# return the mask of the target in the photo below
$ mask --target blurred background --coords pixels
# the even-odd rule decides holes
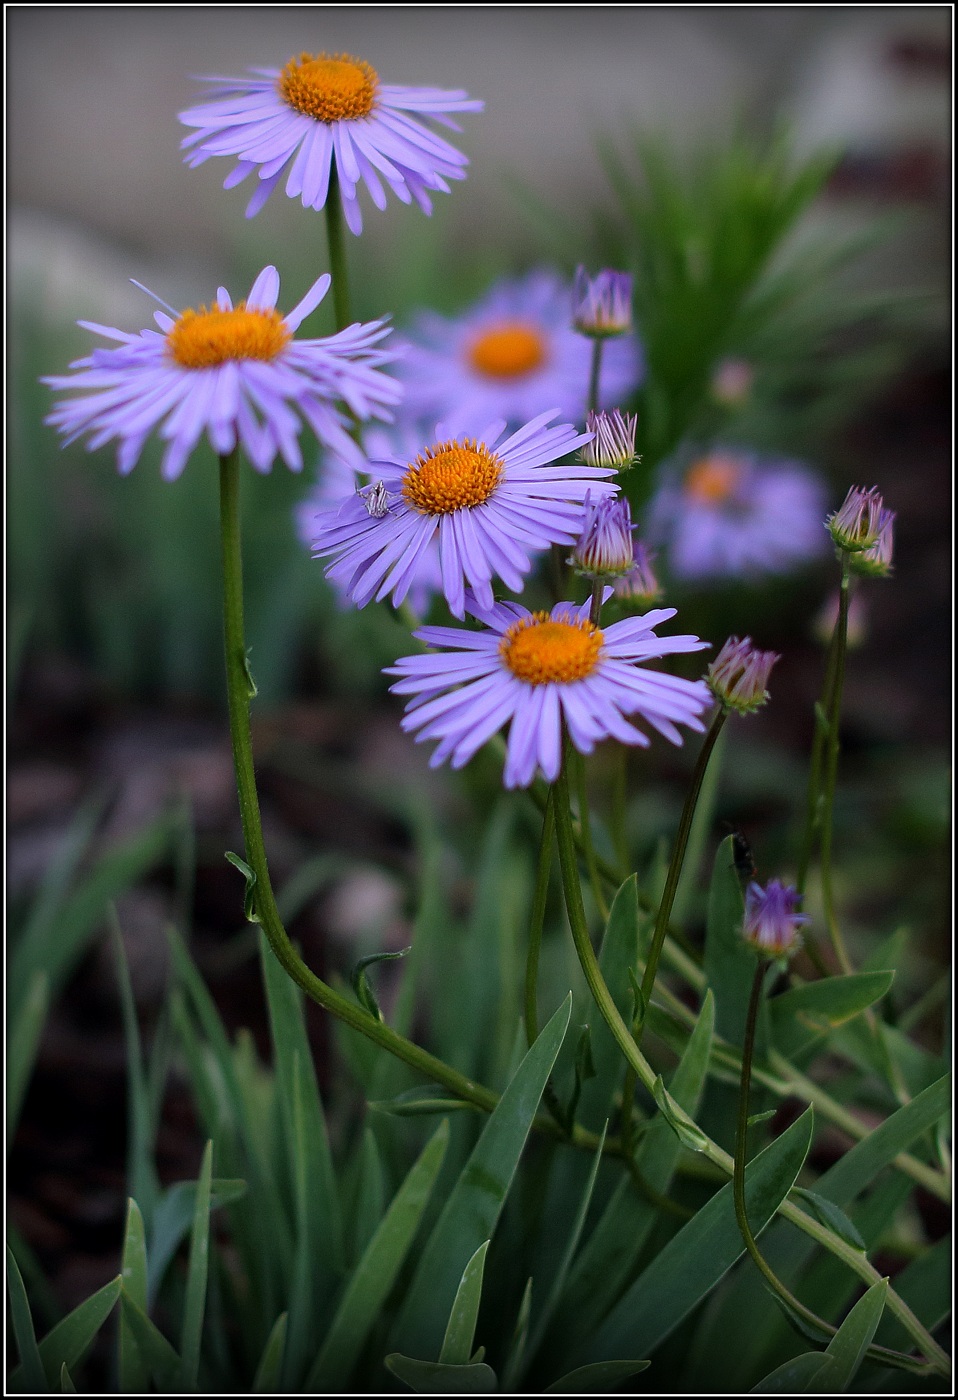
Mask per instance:
[[[866,889],[850,911],[851,939],[908,924],[915,936],[905,988],[912,998],[939,984],[948,951],[950,483],[950,6],[602,7],[50,7],[8,6],[8,891],[12,926],[48,942],[50,974],[35,1063],[10,1160],[13,1225],[48,1286],[51,1317],[114,1274],[124,1193],[124,1052],[113,956],[103,934],[107,904],[115,902],[143,1034],[151,1035],[167,985],[166,924],[192,925],[193,950],[230,1025],[262,1022],[257,970],[238,913],[242,890],[221,852],[241,848],[222,688],[214,456],[204,448],[173,487],[162,484],[150,449],[127,481],[116,479],[111,452],[63,451],[44,420],[51,394],[36,381],[89,349],[77,317],[133,330],[148,324],[152,311],[131,276],[177,308],[207,300],[221,281],[240,294],[267,261],[278,265],[288,307],[327,265],[324,219],[277,192],[253,221],[243,220],[248,189],[222,190],[226,161],[185,169],[176,114],[203,90],[194,77],[280,64],[303,49],[350,52],[371,62],[386,82],[461,87],[487,104],[456,139],[472,166],[429,219],[393,201],[382,214],[365,201],[366,231],[347,245],[358,316],[403,319],[423,304],[454,312],[501,275],[544,263],[566,270],[620,252],[632,266],[642,259],[607,153],[634,172],[637,136],[666,139],[677,170],[743,131],[760,143],[783,125],[796,162],[828,148],[832,169],[790,236],[791,246],[838,248],[815,308],[781,324],[767,398],[734,426],[740,440],[816,463],[838,506],[849,484],[878,485],[898,514],[895,576],[870,588],[864,636],[849,665],[841,803],[842,897]],[[248,628],[260,696],[254,711],[269,855],[308,960],[320,970],[349,966],[360,951],[408,942],[414,845],[395,792],[414,787],[469,830],[460,795],[402,735],[379,668],[408,648],[408,633],[386,612],[341,613],[294,535],[292,510],[307,486],[280,468],[247,489]],[[749,726],[748,761],[730,763],[719,812],[748,831],[765,877],[790,842],[823,657],[812,623],[835,583],[826,565],[765,602],[754,590],[689,601],[688,627],[720,643],[722,627],[783,652],[769,708]],[[649,851],[677,814],[686,756],[652,749],[650,803],[633,811],[635,843]],[[169,1179],[195,1171],[200,1143],[187,1096],[173,1076],[157,1158]],[[941,996],[929,1009],[928,1038],[941,1037]]]

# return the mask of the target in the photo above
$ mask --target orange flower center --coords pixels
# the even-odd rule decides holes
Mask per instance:
[[[402,487],[402,494],[412,507],[423,514],[440,515],[484,503],[493,493],[503,473],[503,465],[497,456],[472,438],[461,442],[451,441],[433,445],[408,466]]]
[[[533,327],[520,323],[504,323],[487,330],[477,337],[470,347],[468,357],[473,368],[483,375],[499,379],[517,378],[530,373],[542,365],[546,358],[546,346],[542,335]]]
[[[499,652],[510,671],[519,679],[533,685],[574,682],[590,675],[597,665],[603,641],[603,632],[586,620],[572,622],[553,620],[547,612],[537,612],[514,623],[505,634],[499,648]]]
[[[184,368],[201,369],[216,366],[230,360],[273,360],[293,338],[281,315],[274,309],[250,310],[242,302],[230,311],[216,307],[185,310],[167,335],[167,344],[174,361]]]
[[[282,71],[278,84],[280,96],[296,111],[327,123],[365,118],[373,109],[378,83],[378,74],[368,63],[346,54],[331,55],[324,53],[315,56],[304,52],[290,60]]]
[[[711,455],[696,461],[687,471],[684,481],[685,494],[699,504],[717,504],[726,501],[735,493],[742,476],[742,466],[733,458],[720,455]]]

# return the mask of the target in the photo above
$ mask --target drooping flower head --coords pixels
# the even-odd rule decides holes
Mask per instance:
[[[383,84],[369,63],[347,54],[303,53],[290,59],[283,69],[251,68],[247,78],[213,77],[205,80],[217,85],[206,101],[179,114],[182,123],[197,129],[181,142],[191,169],[216,156],[235,156],[238,162],[223,185],[230,189],[256,171],[260,182],[246,210],[247,218],[255,215],[284,176],[287,195],[316,210],[325,207],[334,170],[348,226],[355,235],[362,231],[362,218],[357,192],[362,183],[379,209],[387,205],[383,182],[407,205],[414,199],[427,215],[431,212],[430,192],[449,192],[448,180],[464,179],[468,159],[431,129],[432,122],[460,131],[448,113],[481,110],[484,104],[459,91]]]
[[[326,526],[333,521],[344,504],[358,498],[370,519],[382,519],[393,511],[392,497],[381,478],[366,481],[365,472],[358,471],[356,464],[334,453],[324,455],[317,482],[295,511],[296,532],[301,542],[309,547]],[[363,468],[369,460],[398,455],[408,460],[421,450],[422,437],[416,426],[398,422],[388,427],[370,426],[362,434]],[[418,557],[412,572],[407,599],[412,611],[420,617],[426,614],[434,595],[442,591],[438,539],[434,539]],[[338,574],[332,581],[340,606],[345,607],[351,604],[344,579]]]
[[[617,472],[625,471],[636,462],[635,445],[637,426],[637,415],[623,415],[617,407],[610,412],[588,412],[586,423],[586,430],[593,435],[592,440],[583,447],[581,457],[584,463],[591,466],[609,467]]]
[[[793,912],[801,897],[795,889],[773,878],[764,888],[754,881],[749,884],[746,894],[743,936],[757,951],[767,957],[779,957],[788,956],[798,950],[802,941],[799,931],[801,926],[810,922],[809,916]]]
[[[517,603],[502,603],[489,610],[470,608],[485,625],[481,632],[449,627],[423,627],[415,636],[444,652],[403,657],[385,671],[400,678],[390,689],[411,697],[402,726],[421,740],[440,740],[429,761],[432,767],[449,760],[454,768],[462,767],[508,721],[509,727],[504,782],[508,788],[529,786],[538,771],[551,783],[560,772],[563,723],[575,748],[589,754],[597,742],[610,737],[630,745],[648,746],[649,738],[624,717],[637,716],[676,745],[683,741],[677,725],[702,730],[700,716],[711,700],[702,681],[689,681],[643,667],[641,663],[655,657],[697,650],[708,644],[691,635],[658,638],[653,629],[675,615],[675,609],[659,610],[600,629],[589,622],[589,604],[558,603],[550,613],[532,613]]]
[[[573,553],[567,561],[580,575],[592,579],[617,577],[628,573],[633,567],[632,526],[629,502],[625,497],[605,497],[593,504],[587,495],[584,524]]]
[[[890,527],[895,515],[884,507],[882,495],[876,486],[867,490],[857,487],[851,487],[841,508],[828,517],[826,524],[834,542],[840,550],[852,553],[868,550],[877,544],[884,531],[889,531],[888,542],[890,552]]]
[[[632,565],[628,572],[612,580],[612,586],[615,597],[626,599],[639,606],[650,607],[662,597],[663,591],[654,570],[655,554],[647,548],[643,541],[633,538],[633,551]]]
[[[154,312],[159,332],[149,329],[133,334],[83,321],[78,324],[121,345],[118,349],[99,348],[70,366],[74,373],[42,380],[57,391],[81,391],[80,396],[62,399],[46,420],[72,441],[88,433],[90,451],[116,438],[120,473],[131,472],[154,428],[167,444],[161,467],[165,480],[176,479],[205,430],[213,450],[223,456],[240,445],[257,471],[268,472],[277,453],[296,472],[303,466],[298,437],[304,420],[324,443],[347,456],[356,454],[343,404],[358,418],[389,418],[389,408],[401,399],[401,386],[378,368],[394,356],[379,346],[388,331],[384,321],[353,325],[330,337],[294,339],[294,332],[328,292],[330,275],[319,277],[296,307],[284,317],[276,309],[280,276],[270,265],[257,276],[246,300],[234,307],[226,288],[219,287],[214,305],[177,313]]]
[[[503,440],[501,420],[480,438],[438,436],[413,459],[391,455],[367,462],[364,467],[371,480],[383,482],[389,507],[382,516],[372,515],[358,497],[347,498],[334,518],[324,519],[313,540],[315,555],[335,558],[326,576],[342,584],[357,607],[390,595],[397,606],[407,594],[420,556],[438,539],[443,593],[454,616],[464,617],[467,585],[482,606],[493,606],[492,579],[497,575],[511,591],[519,591],[532,564],[528,553],[546,548],[551,543],[573,544],[580,531],[587,493],[599,498],[613,492],[608,470],[555,463],[587,440],[569,424],[549,425],[556,414],[549,411]]]
[[[571,286],[553,272],[538,270],[518,279],[500,282],[470,308],[452,320],[430,312],[420,316],[407,333],[400,373],[407,387],[407,408],[412,415],[432,421],[444,420],[454,432],[477,433],[493,418],[500,417],[513,427],[552,407],[571,420],[581,421],[586,407],[592,348],[571,326]],[[622,403],[642,380],[641,350],[634,336],[625,336],[605,346],[600,387],[602,404]]]
[[[730,637],[708,668],[706,682],[716,699],[727,709],[743,714],[751,713],[762,706],[768,698],[767,684],[771,669],[780,656],[772,651],[763,652],[753,648],[750,638]]]
[[[694,460],[679,479],[668,480],[650,504],[648,528],[651,537],[667,547],[671,570],[677,578],[758,577],[765,573],[784,573],[818,556],[822,550],[821,523],[824,500],[824,484],[807,468],[795,462],[761,459],[741,451],[717,450]]]
[[[592,277],[580,265],[576,271],[573,292],[573,326],[582,334],[593,338],[602,339],[624,335],[632,330],[632,276],[626,273],[605,269]]]

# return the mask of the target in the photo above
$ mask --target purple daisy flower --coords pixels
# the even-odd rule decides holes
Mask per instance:
[[[390,508],[388,493],[380,478],[368,483],[353,463],[335,454],[329,454],[323,461],[321,479],[306,498],[297,506],[295,515],[297,535],[303,544],[310,546],[326,525],[334,521],[341,507],[359,496],[369,517],[380,520]],[[425,615],[435,594],[443,590],[438,541],[433,539],[416,561],[407,596],[410,607],[417,616]],[[371,427],[364,432],[362,442],[364,454],[374,459],[399,453],[408,460],[421,450],[422,437],[414,427],[396,425],[388,429]],[[346,607],[349,601],[346,585],[342,578],[332,580],[340,605]]]
[[[553,406],[564,415],[579,422],[584,417],[593,346],[572,327],[572,285],[552,272],[539,269],[518,280],[500,282],[458,318],[448,319],[431,312],[421,315],[407,335],[401,376],[407,387],[407,406],[413,415],[430,420],[443,419],[456,431],[475,433],[494,416],[516,425]],[[622,336],[605,345],[600,386],[601,403],[610,406],[623,402],[642,381],[642,360],[639,344],[633,336]]]
[[[226,288],[219,287],[215,305],[178,313],[154,312],[159,332],[149,329],[133,334],[81,320],[80,326],[120,343],[120,349],[98,349],[70,366],[78,373],[42,379],[54,389],[90,391],[60,402],[46,420],[72,441],[89,433],[88,451],[118,439],[118,470],[125,475],[134,467],[153,428],[168,443],[161,466],[164,479],[176,480],[205,430],[213,450],[223,456],[240,446],[258,471],[268,472],[277,453],[294,472],[302,468],[298,437],[303,419],[325,444],[348,457],[358,452],[347,432],[349,417],[336,403],[342,400],[356,418],[385,417],[403,393],[397,382],[377,368],[395,356],[377,347],[389,331],[383,320],[355,324],[332,336],[296,340],[293,333],[324,297],[331,283],[328,273],[319,278],[293,310],[284,317],[275,309],[280,285],[276,268],[268,265],[256,278],[247,299],[234,307]]]
[[[773,878],[764,889],[756,882],[750,883],[747,890],[743,935],[746,941],[765,956],[776,957],[787,956],[796,951],[801,944],[800,927],[810,922],[809,915],[794,913],[795,907],[801,898],[796,889]]]
[[[825,499],[823,484],[811,471],[796,462],[761,459],[744,452],[720,449],[694,460],[679,482],[669,481],[658,493],[649,507],[649,537],[667,545],[672,572],[677,578],[730,577],[754,577],[766,573],[782,573],[820,555],[823,549],[822,526]]]
[[[494,424],[480,438],[462,437],[436,441],[414,458],[390,456],[368,461],[363,468],[373,483],[381,482],[385,495],[374,513],[355,495],[346,500],[334,518],[324,520],[313,541],[315,555],[336,557],[325,572],[334,583],[342,581],[357,607],[390,594],[397,606],[409,591],[421,556],[438,542],[443,593],[454,616],[464,618],[467,585],[484,608],[493,606],[492,578],[497,575],[512,591],[520,591],[531,565],[530,554],[554,543],[573,544],[582,528],[586,495],[601,497],[614,492],[609,469],[554,464],[588,440],[566,422],[550,426],[554,411],[538,416],[500,443],[504,424]]]
[[[448,180],[464,179],[468,158],[430,129],[429,121],[460,131],[448,112],[481,111],[484,105],[462,91],[382,84],[371,65],[348,54],[303,53],[290,59],[283,69],[251,67],[247,78],[213,77],[202,79],[218,85],[206,101],[179,114],[182,124],[198,129],[180,143],[191,169],[217,155],[239,158],[223,187],[232,188],[256,170],[260,182],[245,212],[248,218],[256,214],[285,175],[287,195],[318,211],[326,205],[334,167],[348,227],[357,235],[363,228],[357,189],[363,183],[377,207],[384,210],[387,200],[383,182],[407,205],[414,199],[427,215],[431,212],[430,192],[449,192]]]
[[[694,651],[708,645],[692,635],[657,637],[653,628],[675,615],[675,609],[661,609],[599,629],[589,621],[589,604],[560,603],[549,612],[532,613],[518,603],[500,603],[491,609],[469,608],[486,626],[482,632],[446,627],[422,627],[414,636],[446,652],[402,657],[385,673],[401,677],[390,688],[398,694],[412,696],[401,726],[421,740],[440,740],[429,762],[434,767],[449,759],[454,769],[463,766],[504,724],[509,723],[504,783],[508,788],[529,786],[538,770],[548,782],[554,782],[560,770],[563,723],[578,751],[589,754],[597,742],[610,737],[630,745],[648,746],[650,739],[624,717],[636,715],[676,745],[683,741],[676,724],[702,731],[701,714],[712,702],[707,686],[643,667],[641,662],[671,654]]]

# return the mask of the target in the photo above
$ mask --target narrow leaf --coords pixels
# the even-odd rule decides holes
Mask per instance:
[[[451,1309],[439,1358],[439,1362],[453,1365],[466,1365],[471,1357],[481,1295],[485,1259],[489,1244],[487,1239],[468,1262],[465,1269]]]
[[[414,1086],[391,1099],[368,1101],[368,1107],[377,1112],[400,1117],[428,1116],[466,1110],[475,1111],[475,1106],[460,1099],[448,1097],[448,1091],[438,1086]]]
[[[121,1317],[133,1336],[148,1369],[159,1392],[176,1393],[179,1385],[182,1368],[182,1363],[178,1354],[141,1307],[124,1291],[121,1295]]]
[[[445,1154],[449,1135],[448,1121],[443,1120],[406,1177],[352,1275],[334,1316],[325,1340],[307,1378],[306,1390],[336,1393],[344,1388],[365,1340],[376,1319],[412,1244]]]
[[[788,1057],[795,1057],[817,1042],[828,1031],[858,1015],[886,995],[894,979],[894,972],[877,971],[824,978],[791,989],[767,1001],[773,1037],[777,1048]]]
[[[653,1095],[660,1111],[684,1147],[695,1152],[707,1151],[709,1138],[672,1097],[666,1089],[661,1075],[658,1075],[653,1086]]]
[[[282,1368],[288,1314],[284,1312],[278,1317],[271,1330],[258,1365],[252,1388],[254,1393],[271,1394],[278,1394],[280,1377]]]
[[[826,1352],[830,1360],[830,1366],[813,1379],[806,1389],[811,1393],[834,1394],[847,1390],[855,1376],[875,1333],[887,1299],[888,1278],[873,1285],[853,1307],[827,1346]]]
[[[572,1003],[570,994],[541,1032],[487,1122],[425,1246],[394,1333],[406,1353],[437,1354],[441,1341],[442,1320],[451,1304],[465,1265],[482,1242],[492,1237],[538,1105],[568,1027]]]
[[[172,1185],[161,1198],[156,1209],[148,1252],[150,1261],[149,1282],[149,1300],[154,1297],[168,1265],[188,1232],[195,1214],[197,1182],[182,1182]],[[240,1200],[247,1192],[247,1183],[241,1179],[214,1178],[211,1182],[210,1209],[214,1210]]]
[[[210,1139],[206,1145],[197,1182],[181,1334],[181,1383],[184,1390],[191,1392],[197,1390],[201,1340],[206,1301],[209,1253],[209,1230],[213,1144]]]
[[[639,952],[640,913],[638,903],[637,877],[633,874],[626,879],[615,894],[599,953],[600,968],[618,1009],[628,1025],[631,1021],[630,970],[635,966]],[[611,1113],[614,1096],[621,1081],[622,1055],[603,1017],[597,1014],[592,1018],[590,1051],[596,1077],[582,1083],[579,1111],[581,1122],[597,1132]]]
[[[736,1047],[742,1044],[750,994],[756,966],[755,956],[742,937],[745,910],[743,893],[735,862],[734,836],[728,836],[720,844],[716,854],[709,895],[704,956],[704,969],[707,983],[714,993],[716,1002],[716,1032]],[[763,1004],[756,1044],[757,1055],[762,1056],[767,1042],[767,1020]]]
[[[72,1369],[76,1367],[115,1305],[121,1289],[121,1280],[118,1276],[81,1303],[48,1333],[40,1343],[38,1349],[49,1390],[58,1383],[61,1365],[65,1364]],[[22,1389],[22,1367],[18,1366],[9,1379],[11,1388]]]
[[[49,980],[42,968],[31,972],[25,995],[8,1023],[7,1046],[7,1088],[6,1121],[8,1151],[13,1141],[23,1101],[33,1068],[49,1006]]]
[[[496,1374],[486,1363],[455,1366],[438,1362],[430,1362],[413,1359],[397,1353],[393,1353],[385,1357],[385,1366],[417,1393],[447,1395],[461,1394],[492,1393],[496,1390]]]
[[[12,1251],[8,1245],[7,1250],[7,1272],[13,1330],[21,1362],[17,1369],[21,1376],[23,1390],[46,1393],[48,1386],[36,1340],[34,1327],[26,1292],[21,1275]]]
[[[65,1363],[61,1366],[60,1379],[60,1385],[61,1393],[76,1393],[76,1387]]]
[[[611,1386],[643,1371],[651,1365],[650,1361],[623,1361],[595,1362],[575,1369],[546,1387],[544,1393],[574,1394],[609,1393]]]
[[[858,1229],[845,1213],[831,1201],[815,1192],[803,1187],[795,1187],[792,1194],[804,1206],[824,1225],[852,1246],[863,1251],[867,1248]]]
[[[613,1309],[586,1349],[591,1360],[610,1359],[627,1348],[651,1352],[710,1291],[745,1250],[735,1217],[730,1181],[665,1245]],[[794,1184],[811,1144],[813,1115],[811,1108],[751,1161],[746,1168],[746,1204],[753,1231],[758,1234],[770,1220]]]
[[[751,1393],[789,1394],[793,1395],[806,1392],[819,1374],[827,1371],[830,1365],[829,1359],[824,1351],[814,1351],[801,1353],[782,1364],[751,1388]]]
[[[147,1278],[147,1257],[143,1217],[135,1200],[129,1198],[121,1270],[124,1292],[146,1312],[148,1295]],[[119,1374],[121,1391],[130,1394],[146,1390],[147,1372],[138,1347],[121,1309],[119,1336]]]

